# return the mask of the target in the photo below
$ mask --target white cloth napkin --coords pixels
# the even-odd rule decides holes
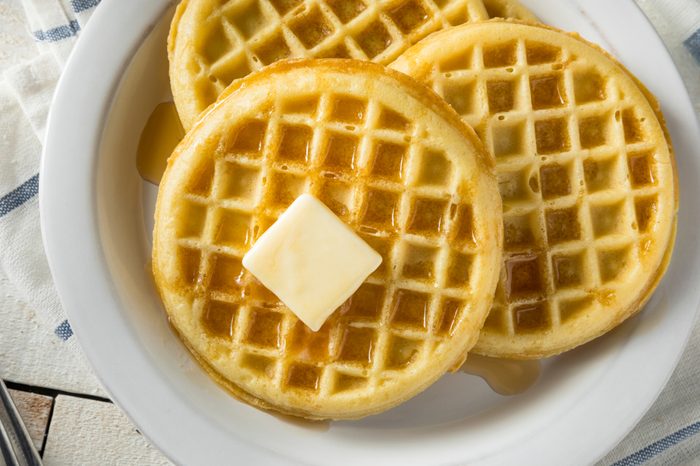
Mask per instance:
[[[68,345],[75,345],[71,329],[55,292],[41,242],[37,193],[40,154],[51,97],[62,68],[81,30],[100,0],[22,0],[26,14],[29,33],[34,36],[39,54],[29,61],[5,70],[0,77],[0,248],[0,267],[13,284],[16,292],[43,318],[47,330],[52,332]],[[700,464],[700,369],[695,362],[700,356],[700,325],[694,335],[673,377],[655,404],[630,435],[599,463],[626,466],[644,464]],[[637,0],[662,34],[696,99],[696,109],[700,109],[700,0]]]
[[[0,150],[2,156],[0,163],[0,244],[2,248],[0,267],[15,289],[15,294],[36,310],[48,331],[52,331],[68,345],[75,345],[71,329],[54,288],[42,245],[37,197],[41,148],[51,99],[60,74],[81,29],[100,0],[21,0],[26,14],[28,34],[33,34],[39,52],[32,60],[11,67],[3,72],[0,81]]]
[[[10,68],[4,72],[0,84],[0,134],[5,135],[0,141],[0,150],[3,156],[0,172],[0,242],[3,245],[0,266],[15,288],[16,293],[37,312],[49,329],[69,345],[75,345],[71,329],[54,288],[41,241],[38,202],[38,176],[41,150],[50,103],[58,79],[79,32],[101,0],[23,0],[29,30],[35,39],[40,53],[30,61]]]

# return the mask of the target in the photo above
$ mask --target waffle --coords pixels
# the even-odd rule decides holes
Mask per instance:
[[[482,355],[513,358],[539,358],[563,352],[603,334],[637,312],[648,299],[667,266],[674,241],[678,193],[672,149],[657,102],[621,65],[599,48],[575,36],[538,25],[496,20],[457,27],[434,35],[410,49],[391,66],[426,83],[447,100],[477,132],[495,161],[504,208],[504,261],[495,302],[475,350]]]
[[[499,273],[502,247],[501,203],[493,166],[475,134],[438,96],[406,76],[368,62],[330,59],[280,62],[235,83],[189,133],[171,157],[158,194],[153,257],[154,276],[173,326],[199,361],[233,393],[252,404],[307,418],[357,418],[384,410],[418,393],[463,359],[476,340],[490,308]],[[274,296],[241,267],[241,259],[267,227],[302,193],[310,193],[326,204],[384,258],[382,264],[316,333],[310,331]]]
[[[185,0],[180,3],[172,23],[168,44],[171,84],[175,102],[185,129],[189,129],[199,114],[211,104],[229,83],[265,66],[284,58],[352,58],[388,64],[411,45],[434,31],[466,22],[483,20],[489,18],[481,0],[408,0],[390,1],[368,0]]]
[[[530,10],[525,7],[517,0],[483,0],[483,3],[489,17],[490,18],[499,18],[514,19],[532,22],[540,22],[537,18]]]

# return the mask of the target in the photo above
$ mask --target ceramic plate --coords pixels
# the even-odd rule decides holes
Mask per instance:
[[[58,291],[80,343],[111,396],[156,446],[179,464],[266,463],[356,464],[361,462],[404,465],[434,463],[507,464],[530,462],[549,464],[591,463],[604,455],[635,425],[663,388],[684,348],[700,298],[699,217],[694,210],[694,200],[700,199],[700,133],[684,85],[660,39],[632,0],[524,0],[545,23],[578,32],[612,52],[648,85],[661,101],[676,148],[682,195],[677,246],[668,274],[643,313],[597,341],[544,363],[543,374],[535,386],[520,396],[503,397],[493,393],[481,379],[461,373],[447,375],[418,397],[386,413],[359,421],[312,425],[293,422],[261,412],[233,399],[202,372],[170,329],[149,274],[150,236],[156,187],[143,183],[136,170],[135,154],[140,132],[156,104],[170,99],[165,43],[173,6],[168,0],[104,0],[83,32],[59,84],[51,111],[41,173],[40,198],[44,241]]]

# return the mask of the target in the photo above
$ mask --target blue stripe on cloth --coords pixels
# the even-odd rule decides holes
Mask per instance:
[[[700,29],[699,29],[685,40],[684,44],[686,47],[700,64]]]
[[[101,0],[71,0],[71,4],[73,9],[75,13],[79,13],[88,9],[95,7],[99,4]]]
[[[66,341],[72,337],[73,333],[72,329],[68,321],[69,320],[64,320],[61,324],[57,326],[54,332],[61,340]]]
[[[642,464],[666,450],[688,438],[700,433],[700,422],[696,422],[675,432],[664,438],[655,442],[640,450],[614,463],[613,466],[637,466]]]
[[[4,196],[0,197],[0,218],[8,214],[12,211],[20,206],[33,197],[38,193],[39,183],[39,174],[37,173],[18,187]]]
[[[72,20],[66,25],[62,25],[51,29],[34,31],[33,34],[37,41],[46,42],[57,42],[77,35],[80,30],[80,26],[77,20]]]

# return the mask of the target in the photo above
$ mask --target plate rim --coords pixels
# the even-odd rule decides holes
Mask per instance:
[[[127,367],[118,367],[110,374],[103,364],[104,356],[89,335],[91,319],[79,310],[92,298],[109,296],[115,306],[119,301],[107,282],[87,292],[70,279],[72,267],[70,253],[75,231],[88,232],[90,241],[87,248],[77,248],[92,265],[100,265],[106,270],[107,266],[101,252],[99,231],[94,213],[97,200],[89,196],[96,184],[96,177],[89,177],[96,172],[96,157],[107,115],[115,91],[134,52],[165,10],[174,4],[174,0],[158,0],[154,2],[141,2],[137,0],[104,0],[82,33],[87,39],[78,42],[58,83],[51,107],[42,157],[39,195],[42,236],[49,264],[59,295],[80,343],[94,371],[109,393],[111,398],[159,449],[177,463],[190,463],[184,459],[198,460],[183,448],[176,448],[169,432],[151,418],[148,407],[128,396],[121,396],[126,392],[114,382],[128,373]],[[680,358],[691,333],[690,329],[683,338],[673,364],[653,395],[641,410],[636,410],[627,428],[609,441],[596,458],[602,457],[630,432],[651,406],[665,386]],[[281,456],[276,452],[243,441],[239,438],[227,439],[236,448],[240,458],[249,461],[269,461],[286,462],[295,460]],[[66,180],[60,179],[57,164],[67,153],[74,152],[73,157],[85,167],[81,172],[86,175],[75,184],[73,195],[63,189],[67,187]],[[632,6],[643,18],[664,50],[669,62],[673,63],[665,45],[636,4],[631,0],[617,4]],[[684,84],[674,64],[672,72],[683,85],[682,91],[696,127],[697,121]],[[88,119],[89,124],[82,124],[79,128],[94,127],[97,131],[83,133],[84,139],[78,138],[69,129]],[[94,82],[105,81],[93,88],[99,98],[90,100],[84,90],[85,82]],[[103,54],[99,46],[107,43],[118,50],[114,54]],[[138,34],[125,35],[121,24],[129,24]],[[91,111],[75,114],[76,100]],[[105,79],[104,70],[117,71]],[[498,454],[485,459],[499,461]],[[73,198],[70,207],[66,204],[66,197]],[[692,314],[691,322],[697,313],[697,304]],[[151,378],[163,377],[154,371]],[[191,406],[182,406],[187,412],[192,411]],[[132,334],[128,341],[136,342]],[[118,42],[107,42],[111,37]],[[85,293],[78,297],[78,291]]]

